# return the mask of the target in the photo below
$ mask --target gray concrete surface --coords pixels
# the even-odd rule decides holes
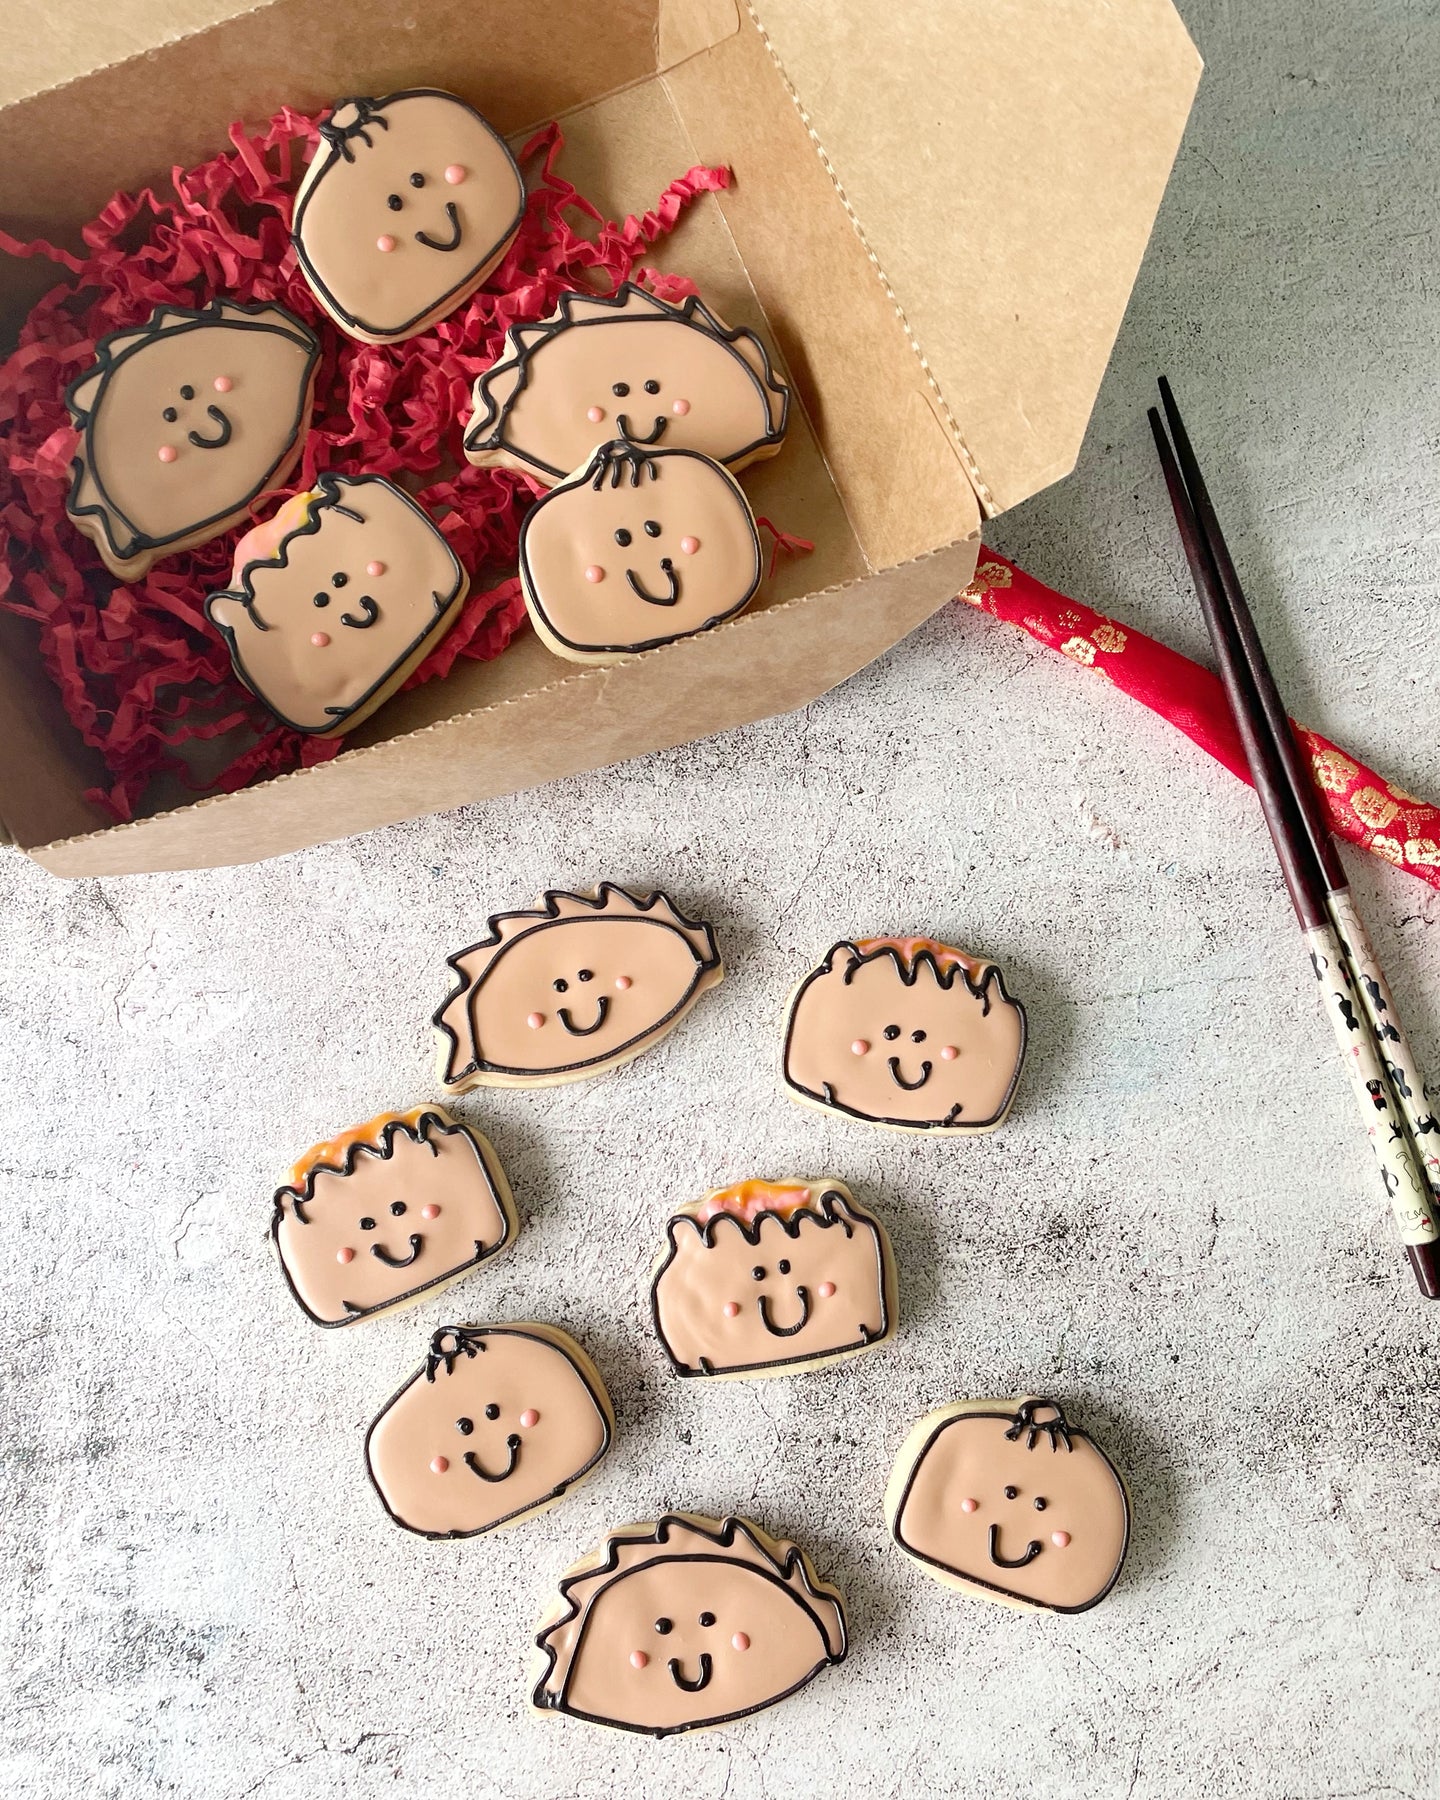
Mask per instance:
[[[57,885],[15,853],[0,856],[7,1253],[0,1262],[4,1450],[0,1787],[9,1796],[371,1797],[800,1796],[1423,1796],[1437,1793],[1437,1329],[1407,1285],[1250,795],[1177,736],[1076,669],[987,620],[953,608],[842,690],[794,717],[505,802],[237,872]],[[1420,0],[1253,7],[1189,0],[1209,73],[1076,477],[995,528],[994,540],[1041,575],[1195,651],[1202,641],[1143,428],[1155,370],[1176,379],[1294,708],[1420,790],[1436,792],[1437,133],[1438,11]],[[502,1150],[525,1218],[516,1253],[448,1298],[341,1335],[310,1330],[284,1293],[263,1244],[268,1192],[291,1152],[342,1123],[431,1096],[426,1016],[444,988],[442,960],[492,908],[598,875],[662,883],[718,920],[733,975],[685,1028],[629,1072],[593,1086],[461,1102]],[[802,1537],[851,1603],[854,1654],[793,1703],[738,1727],[664,1747],[526,1715],[526,1638],[558,1572],[606,1526],[674,1504],[743,1510]],[[904,1320],[892,1351],[807,1380],[700,1390],[667,1377],[643,1317],[644,1280],[666,1203],[749,1171],[837,1173],[894,1221]],[[878,1509],[885,1470],[911,1419],[947,1398],[1052,1390],[1100,1430],[1134,1483],[1136,1543],[1124,1581],[1102,1610],[1071,1621],[1014,1616],[947,1594],[887,1549]],[[1034,1054],[1018,1111],[998,1138],[949,1148],[847,1128],[783,1102],[772,1079],[776,1009],[791,979],[841,930],[929,927],[1002,957],[1032,1011]],[[601,1476],[552,1514],[493,1543],[427,1545],[391,1527],[362,1478],[363,1425],[420,1356],[427,1331],[455,1315],[566,1320],[598,1356],[619,1406],[621,1433]],[[1423,1058],[1440,1070],[1440,901],[1427,887],[1357,857],[1351,868]]]

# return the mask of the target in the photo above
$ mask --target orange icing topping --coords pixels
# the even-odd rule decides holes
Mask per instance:
[[[359,1142],[378,1146],[384,1128],[391,1123],[400,1122],[413,1129],[424,1115],[436,1109],[429,1106],[420,1106],[405,1112],[386,1111],[364,1123],[348,1128],[329,1139],[313,1145],[291,1167],[291,1184],[297,1188],[302,1187],[309,1173],[320,1164],[343,1166],[347,1150]]]
[[[942,972],[958,966],[964,967],[972,976],[986,965],[984,959],[971,956],[931,938],[918,937],[878,937],[853,940],[863,955],[884,948],[894,949],[907,965],[912,965],[920,953],[928,953]]]
[[[285,538],[308,521],[322,496],[318,488],[294,495],[285,501],[269,519],[262,521],[243,534],[235,545],[232,579],[232,585],[239,588],[244,568],[251,563],[274,560]]]
[[[749,1223],[762,1211],[772,1211],[786,1218],[811,1201],[809,1184],[779,1183],[750,1179],[710,1193],[693,1210],[693,1216],[702,1223],[722,1213],[730,1213]]]

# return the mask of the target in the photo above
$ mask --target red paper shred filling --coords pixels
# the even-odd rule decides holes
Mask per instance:
[[[136,584],[118,584],[64,514],[76,435],[63,402],[64,388],[89,364],[100,335],[141,322],[161,303],[196,308],[218,297],[280,303],[315,329],[323,346],[310,435],[292,485],[257,501],[256,516],[313,482],[319,469],[400,477],[434,517],[473,578],[459,621],[406,682],[408,688],[448,674],[459,657],[485,661],[502,653],[525,619],[514,567],[521,519],[539,489],[523,475],[469,466],[459,452],[474,379],[497,358],[510,325],[547,316],[565,290],[609,291],[632,277],[671,301],[695,291],[691,283],[638,266],[695,196],[728,186],[728,170],[697,166],[669,185],[645,215],[611,222],[555,171],[564,140],[557,124],[538,131],[519,155],[532,186],[518,238],[483,290],[439,325],[401,344],[377,347],[349,340],[323,315],[300,274],[288,235],[293,194],[318,133],[314,120],[285,109],[255,135],[231,126],[233,151],[172,175],[173,193],[117,194],[82,232],[86,255],[0,233],[0,252],[51,261],[69,274],[35,305],[0,373],[0,605],[38,625],[42,660],[75,727],[106,763],[112,785],[89,795],[120,821],[135,817],[156,777],[177,777],[195,791],[232,791],[255,780],[330,759],[342,744],[283,729],[233,675],[223,643],[204,618],[203,597],[229,583],[234,533],[161,561]],[[236,737],[218,773],[197,754],[197,745]]]

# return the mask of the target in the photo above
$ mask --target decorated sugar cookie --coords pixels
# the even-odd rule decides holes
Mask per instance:
[[[394,1309],[448,1285],[508,1246],[519,1227],[511,1194],[494,1150],[482,1135],[455,1121],[442,1107],[430,1106],[382,1114],[312,1148],[294,1165],[290,1183],[276,1192],[271,1234],[289,1287],[306,1314],[318,1325],[341,1326]]]
[[[72,464],[67,512],[78,529],[94,542],[106,566],[122,580],[137,580],[161,557],[208,542],[247,516],[249,507],[266,489],[282,484],[298,458],[307,432],[319,346],[309,329],[279,306],[216,300],[200,311],[160,306],[145,324],[107,334],[96,344],[96,360],[66,391],[66,403],[81,434]]]
[[[884,1228],[839,1181],[746,1181],[711,1193],[669,1219],[667,1249],[652,1278],[651,1301],[655,1328],[677,1374],[684,1376],[772,1375],[826,1366],[890,1341],[897,1320],[892,1252]]]
[[[547,891],[534,909],[497,915],[487,921],[487,937],[447,960],[458,984],[433,1019],[439,1039],[439,1080],[447,1092],[462,1093],[476,1086],[540,1086],[585,1078],[629,1061],[663,1037],[724,973],[712,926],[685,918],[663,892],[640,896],[606,882],[591,894]]]
[[[439,321],[461,304],[499,264],[518,231],[524,207],[523,179],[507,145],[474,108],[450,93],[432,89],[409,89],[378,99],[354,98],[341,101],[319,128],[321,141],[297,194],[292,238],[305,279],[328,314],[353,337],[375,344],[404,340]]]
[[[931,1413],[914,1427],[899,1454],[884,1499],[887,1523],[897,1545],[936,1579],[961,1591],[1020,1609],[1081,1613],[1105,1599],[1118,1577],[1128,1549],[1130,1518],[1127,1488],[1105,1454],[1054,1402],[1030,1397],[1008,1401],[962,1402]]]
[[[873,938],[837,943],[791,996],[784,1040],[782,1077],[793,1099],[892,1129],[961,1134],[991,1131],[1004,1121],[1013,1099],[1027,1042],[1024,1008],[1007,993],[999,966],[925,938]]]
[[[538,634],[553,651],[574,661],[602,663],[694,635],[742,612],[755,594],[762,574],[761,549],[752,512],[738,484],[720,464],[696,452],[678,449],[639,449],[621,440],[598,448],[585,467],[550,492],[527,515],[520,538],[519,567],[527,610]]]
[[[536,1709],[659,1738],[744,1718],[795,1693],[826,1666],[843,1660],[847,1650],[847,1624],[840,1594],[819,1579],[809,1558],[795,1543],[774,1538],[747,1519],[669,1513],[654,1524],[626,1526],[609,1534],[597,1551],[562,1576],[558,1598],[541,1622],[536,1640],[545,1662],[531,1700]]]
[[[726,327],[697,296],[674,306],[627,281],[611,296],[567,293],[547,320],[511,327],[502,356],[476,382],[464,450],[471,463],[514,468],[548,482],[558,481],[584,464],[598,444],[619,437],[639,446],[694,449],[736,471],[777,451],[785,435],[790,390],[774,373],[766,350],[752,330]]]
[[[231,589],[209,596],[205,610],[226,641],[237,675],[286,726],[309,735],[335,736],[354,728],[388,698],[453,624],[468,590],[468,577],[447,541],[427,514],[397,487],[380,477],[323,474],[314,489],[295,496],[237,542]]]
[[[546,1510],[593,1472],[612,1444],[614,1413],[598,1371],[580,1346],[563,1330],[531,1322],[517,1325],[453,1326],[434,1332],[426,1362],[379,1413],[366,1436],[366,1469],[387,1511],[399,1526],[429,1538],[459,1538],[484,1534]]]

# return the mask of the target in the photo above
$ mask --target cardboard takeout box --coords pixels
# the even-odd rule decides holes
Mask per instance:
[[[183,19],[204,26],[172,41],[175,7],[134,0],[100,25],[90,7],[45,10],[54,85],[0,97],[0,219],[13,234],[66,240],[117,189],[157,180],[222,148],[230,120],[261,121],[286,102],[311,112],[342,96],[432,83],[458,91],[512,138],[558,116],[568,137],[563,172],[613,217],[644,208],[672,177],[698,161],[730,165],[732,189],[700,200],[655,261],[689,275],[720,314],[763,333],[800,401],[782,454],[744,475],[755,509],[817,544],[814,556],[785,560],[752,612],[703,636],[599,669],[558,662],[528,633],[495,662],[468,665],[385,706],[330,763],[113,827],[82,797],[105,773],[68,723],[37,660],[31,626],[0,613],[0,819],[13,840],[54,873],[74,876],[245,862],[606,764],[805,704],[879,654],[967,584],[977,559],[982,523],[1071,470],[1197,84],[1200,62],[1169,0],[631,0],[274,0],[228,18],[234,0],[183,0]],[[0,323],[11,333],[52,271],[0,258]],[[136,20],[152,25],[157,46],[100,67]],[[25,32],[37,0],[24,0],[0,22],[0,39]]]

